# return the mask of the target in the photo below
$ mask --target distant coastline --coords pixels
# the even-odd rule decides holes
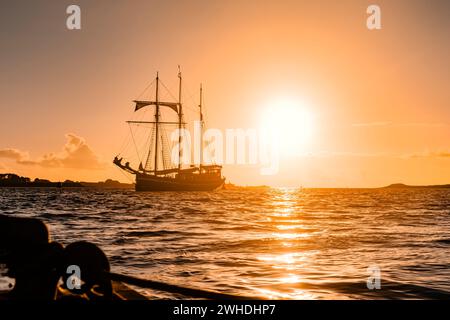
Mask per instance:
[[[134,184],[122,183],[121,182],[109,179],[103,182],[82,182],[76,181],[66,180],[62,182],[54,182],[49,180],[37,178],[33,180],[27,177],[22,177],[18,175],[10,173],[0,174],[0,188],[9,188],[31,187],[44,188],[90,188],[113,189],[129,189],[134,188]]]
[[[450,188],[450,184],[438,185],[426,185],[420,186],[407,185],[400,183],[396,183],[382,188],[389,189],[397,189],[416,188],[435,188],[433,189],[440,188]]]
[[[27,177],[22,177],[16,174],[10,173],[3,174],[0,174],[0,188],[9,187],[13,188],[16,187],[28,187],[51,188],[89,188],[112,189],[135,189],[135,183],[122,183],[118,181],[110,179],[98,182],[87,182],[66,180],[62,182],[54,182],[49,180],[37,178],[33,180]],[[408,185],[400,183],[395,183],[387,186],[372,188],[375,189],[416,189],[420,188],[435,189],[450,188],[450,184],[436,185]],[[271,189],[271,187],[266,185],[250,186],[246,186],[236,185],[232,183],[227,183],[223,186],[225,190],[262,190]],[[324,189],[322,188],[304,188],[307,189]]]

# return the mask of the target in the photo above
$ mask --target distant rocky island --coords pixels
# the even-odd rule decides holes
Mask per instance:
[[[107,181],[101,182],[80,182],[80,184],[84,187],[100,188],[105,189],[133,189],[135,188],[135,184],[129,183],[122,183],[118,181],[110,179],[105,180]]]
[[[450,184],[438,185],[433,185],[417,186],[407,185],[400,183],[395,183],[397,184],[392,184],[388,186],[387,186],[383,188],[396,189],[415,188],[450,188]]]
[[[134,184],[121,183],[121,182],[109,179],[103,182],[77,182],[69,180],[65,180],[64,182],[53,182],[49,180],[37,178],[33,180],[27,177],[22,177],[16,174],[8,173],[4,174],[0,174],[0,187],[29,187],[52,188],[94,188],[113,189],[134,188]]]

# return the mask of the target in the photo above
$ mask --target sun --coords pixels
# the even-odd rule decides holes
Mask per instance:
[[[276,147],[282,155],[291,156],[300,155],[308,151],[308,147],[312,145],[315,131],[315,117],[310,108],[304,103],[295,99],[283,98],[285,99],[278,99],[271,103],[263,110],[261,118],[260,126],[262,138],[266,144]]]

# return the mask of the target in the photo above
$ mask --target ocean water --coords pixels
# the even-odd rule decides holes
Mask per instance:
[[[31,189],[0,189],[0,213],[21,216],[40,218],[48,224],[53,240],[66,245],[77,240],[86,240],[98,244],[109,257],[113,271],[159,281],[241,295],[280,299],[420,299],[450,298],[450,189],[309,189],[225,190],[216,192],[182,193],[139,193],[129,190],[105,190],[85,189],[77,190]],[[367,279],[378,269],[381,288],[370,290],[367,286]],[[175,298],[169,294],[142,289],[139,291],[151,298]]]

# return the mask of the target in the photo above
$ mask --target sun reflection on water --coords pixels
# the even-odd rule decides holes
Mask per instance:
[[[301,282],[301,278],[298,275],[294,274],[289,274],[288,276],[281,278],[278,280],[282,283],[297,283]]]
[[[298,248],[298,243],[303,239],[307,239],[312,237],[314,233],[305,223],[301,217],[299,189],[277,189],[275,194],[271,200],[270,205],[272,209],[267,220],[274,229],[279,230],[266,235],[275,241],[292,252],[288,252],[269,254],[262,254],[256,257],[258,260],[262,261],[272,269],[276,270],[276,277],[271,280],[283,288],[282,292],[264,288],[255,288],[255,291],[270,299],[315,299],[313,295],[304,290],[298,289],[301,287],[303,279],[301,272],[305,265],[311,264],[311,260],[315,252],[302,250]]]
[[[272,236],[278,239],[290,239],[307,238],[311,236],[311,234],[309,233],[272,233]]]
[[[312,300],[316,298],[316,296],[308,292],[303,290],[295,289],[288,293],[280,292],[262,288],[253,288],[254,291],[259,295],[265,297],[270,300],[282,300],[299,299]]]

